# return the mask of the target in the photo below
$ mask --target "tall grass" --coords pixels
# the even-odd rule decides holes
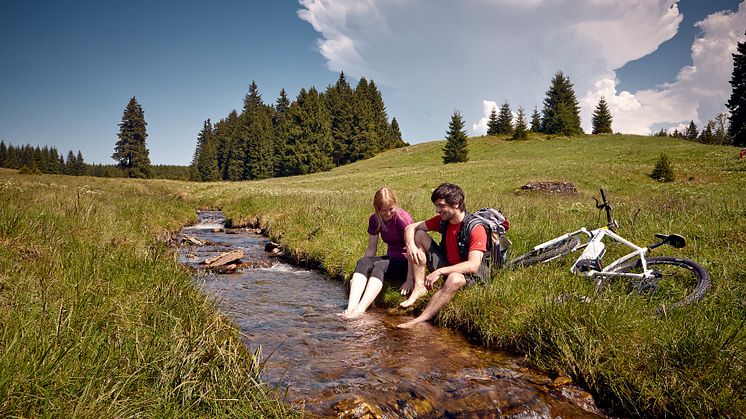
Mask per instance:
[[[523,269],[498,272],[489,284],[464,289],[437,317],[436,323],[464,331],[492,347],[526,354],[528,363],[551,373],[568,374],[592,391],[605,405],[622,414],[649,416],[740,416],[746,409],[743,393],[746,361],[744,338],[746,259],[746,167],[736,157],[735,148],[703,145],[681,140],[614,135],[563,139],[534,138],[520,143],[485,137],[469,139],[469,163],[442,165],[442,142],[421,144],[388,152],[366,161],[309,176],[206,186],[201,197],[222,206],[235,223],[258,222],[289,247],[297,259],[314,261],[337,278],[349,275],[366,244],[366,223],[374,191],[383,185],[396,189],[401,205],[420,221],[434,214],[429,198],[432,189],[444,180],[462,185],[467,194],[467,207],[498,206],[510,217],[514,256],[547,239],[582,226],[596,227],[600,220],[592,198],[601,186],[607,188],[623,236],[639,244],[653,243],[655,233],[680,233],[688,238],[688,247],[658,249],[654,254],[690,257],[711,271],[714,286],[701,303],[660,317],[639,295],[611,291],[584,303],[593,293],[593,283],[569,273],[570,260]],[[523,184],[543,180],[573,182],[580,193],[556,196],[519,190]],[[649,177],[661,152],[670,157],[677,181],[662,184]],[[393,304],[390,296],[382,300]]]
[[[244,347],[235,328],[218,313],[215,306],[191,283],[191,274],[177,264],[172,250],[164,243],[183,225],[195,221],[192,186],[176,182],[116,180],[54,176],[20,176],[4,170],[0,174],[0,372],[0,416],[120,417],[129,416],[165,417],[216,416],[274,416],[291,414],[259,380],[258,358]]]

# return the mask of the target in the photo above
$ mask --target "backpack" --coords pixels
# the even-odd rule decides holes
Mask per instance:
[[[493,208],[482,208],[473,213],[467,213],[465,217],[461,228],[457,236],[457,243],[459,251],[459,255],[462,260],[468,260],[468,249],[470,236],[474,227],[479,224],[483,225],[487,233],[487,250],[483,258],[482,263],[484,265],[485,279],[489,280],[492,276],[492,272],[503,265],[506,261],[508,249],[511,243],[505,236],[510,227],[507,217],[498,210]],[[441,229],[442,245],[445,250],[445,238],[448,221],[441,221]]]

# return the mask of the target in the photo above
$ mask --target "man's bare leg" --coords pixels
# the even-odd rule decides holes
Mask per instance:
[[[427,293],[427,290],[424,285],[426,262],[426,251],[429,250],[432,240],[426,232],[422,231],[417,231],[415,234],[415,243],[419,250],[421,264],[417,264],[411,261],[414,286],[409,298],[400,304],[400,307],[407,308],[413,305],[419,298]]]
[[[466,284],[466,280],[463,274],[455,273],[449,275],[441,289],[435,293],[422,313],[416,318],[407,322],[398,325],[399,328],[410,328],[418,324],[431,320],[443,306],[451,300],[456,292]]]

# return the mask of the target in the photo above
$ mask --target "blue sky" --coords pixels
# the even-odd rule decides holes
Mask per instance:
[[[724,108],[732,64],[730,55],[746,30],[746,13],[735,0],[604,0],[559,2],[555,0],[472,0],[461,2],[442,0],[389,0],[213,1],[83,1],[57,2],[31,0],[0,2],[0,138],[7,143],[56,146],[62,153],[81,150],[88,163],[110,163],[124,106],[135,95],[145,111],[151,161],[156,164],[189,164],[204,119],[216,120],[239,108],[251,81],[255,80],[265,101],[272,104],[283,87],[293,99],[302,87],[326,88],[343,69],[353,83],[362,76],[375,80],[382,91],[389,115],[398,119],[405,141],[412,143],[442,139],[454,108],[462,112],[470,135],[479,135],[491,107],[507,101],[513,109],[539,107],[553,74],[560,69],[570,76],[582,106],[584,127],[588,130],[591,111],[602,94],[610,104],[616,131],[642,134],[695,121],[701,126]]]

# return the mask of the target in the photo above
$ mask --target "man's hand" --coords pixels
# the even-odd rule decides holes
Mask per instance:
[[[426,262],[423,257],[425,256],[416,245],[412,244],[411,245],[407,244],[407,256],[408,260],[417,265],[422,265]]]
[[[431,290],[434,284],[440,279],[441,275],[439,271],[440,270],[436,270],[426,276],[425,281],[425,287],[429,290]]]

